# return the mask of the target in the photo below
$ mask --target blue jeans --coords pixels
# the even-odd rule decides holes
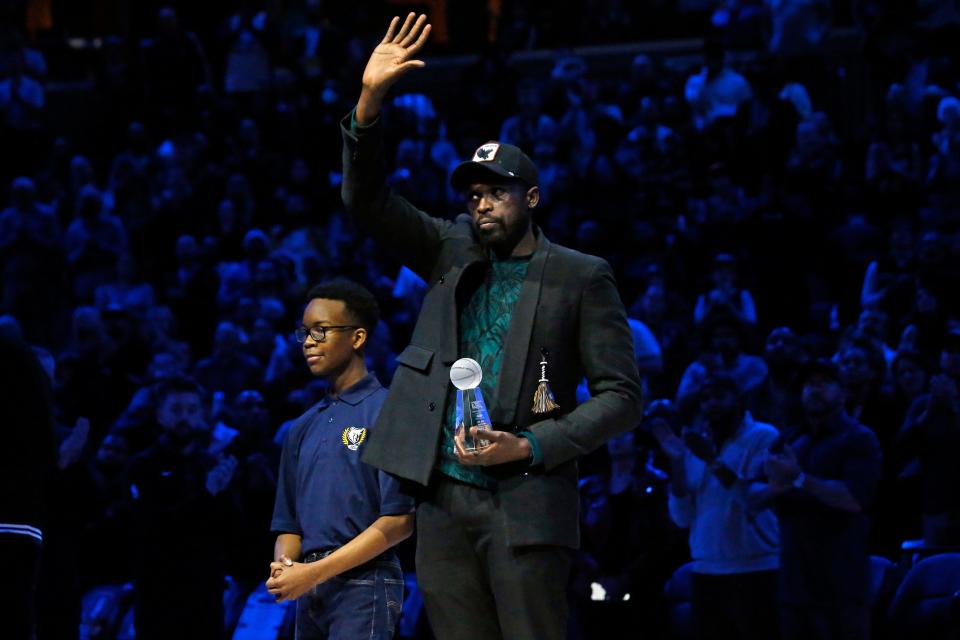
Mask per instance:
[[[315,587],[297,600],[296,640],[388,640],[394,636],[402,608],[404,584],[402,571],[396,559],[388,560],[376,559],[333,578]]]

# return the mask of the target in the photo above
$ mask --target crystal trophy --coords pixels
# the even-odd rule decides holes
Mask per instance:
[[[487,430],[491,428],[489,415],[479,385],[482,379],[482,370],[479,364],[475,360],[468,358],[463,358],[453,363],[450,372],[451,383],[457,388],[456,407],[456,430],[455,434],[458,438],[463,432],[463,446],[466,451],[475,451],[489,445],[489,441],[471,436],[470,429],[475,426],[478,430]]]

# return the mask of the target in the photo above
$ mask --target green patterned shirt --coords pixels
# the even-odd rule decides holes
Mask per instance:
[[[459,325],[459,357],[469,357],[480,363],[483,376],[479,387],[488,408],[494,397],[502,363],[503,349],[521,287],[526,276],[531,256],[523,256],[491,261],[491,267],[483,281],[460,312]],[[438,467],[441,472],[451,477],[476,486],[491,488],[495,486],[495,481],[479,467],[463,466],[456,461],[453,437],[456,424],[456,388],[450,384],[447,400],[447,416],[442,436],[441,449]]]

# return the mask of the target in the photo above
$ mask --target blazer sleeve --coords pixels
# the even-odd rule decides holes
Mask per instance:
[[[341,131],[344,142],[342,159],[343,165],[343,177],[341,195],[348,215],[364,234],[374,238],[381,247],[393,253],[422,278],[429,280],[431,270],[439,255],[442,241],[452,225],[449,221],[433,217],[417,208],[404,198],[392,192],[387,186],[382,125],[379,118],[369,126],[353,127],[351,111],[341,122]]]
[[[642,412],[642,389],[634,354],[632,335],[610,266],[604,260],[598,260],[589,277],[580,299],[577,345],[591,397],[568,414],[536,423],[529,427],[540,446],[544,466],[548,470],[595,449],[617,434],[634,428],[639,422]]]

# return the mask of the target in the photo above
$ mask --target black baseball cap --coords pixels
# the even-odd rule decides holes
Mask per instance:
[[[471,184],[491,179],[491,174],[505,178],[518,180],[529,186],[537,186],[539,182],[538,169],[531,159],[517,146],[490,140],[477,148],[471,160],[459,164],[451,174],[451,185],[462,192]]]

